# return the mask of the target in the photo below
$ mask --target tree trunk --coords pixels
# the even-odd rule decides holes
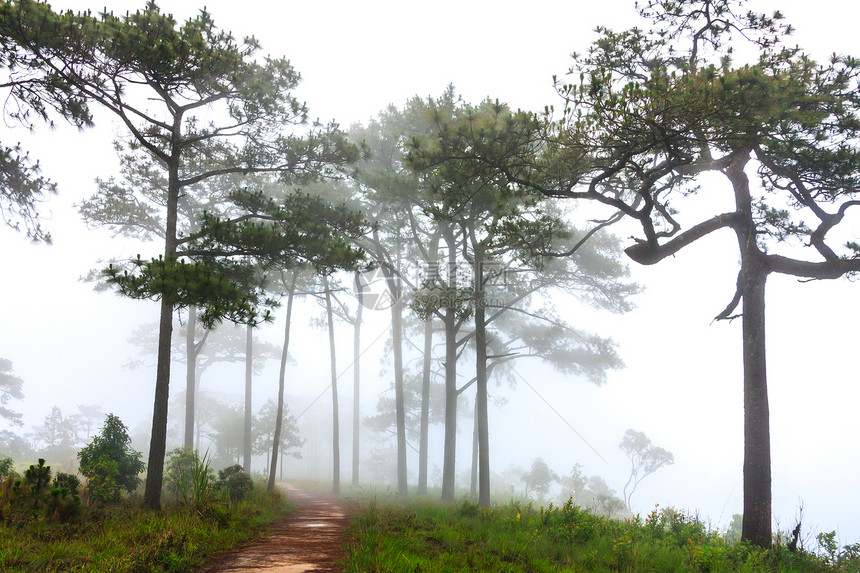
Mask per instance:
[[[489,442],[488,427],[488,390],[487,367],[486,322],[486,310],[483,295],[483,254],[480,246],[473,239],[473,245],[475,252],[474,262],[475,304],[476,380],[476,413],[478,433],[478,486],[479,507],[490,508]]]
[[[273,492],[275,484],[275,474],[278,464],[278,459],[281,437],[283,418],[285,383],[285,372],[288,356],[288,351],[290,336],[290,332],[292,305],[295,291],[297,276],[297,272],[294,272],[291,283],[289,287],[285,320],[285,325],[284,340],[280,363],[277,408],[270,465],[268,477],[267,490]]]
[[[160,509],[160,502],[166,446],[171,346],[173,310],[173,303],[162,299],[160,309],[159,337],[153,419],[147,469],[144,502],[146,506],[152,509]]]
[[[767,273],[756,264],[745,263],[744,275],[741,282],[743,309],[742,325],[743,333],[744,403],[744,502],[742,538],[760,547],[770,547],[772,542],[771,505],[771,475],[769,413],[766,371],[765,325],[765,288]]]
[[[326,312],[328,328],[330,352],[330,363],[332,398],[332,417],[333,435],[332,442],[333,464],[333,481],[332,490],[334,494],[340,494],[340,460],[339,437],[339,411],[338,400],[336,359],[333,315],[330,290],[327,275],[322,276],[325,293]]]
[[[448,248],[447,304],[443,318],[445,329],[445,416],[442,491],[441,497],[443,501],[453,501],[455,494],[456,436],[457,430],[457,401],[458,397],[456,373],[457,345],[456,337],[457,331],[457,321],[455,303],[457,293],[456,274],[456,256],[453,232],[449,226],[445,226],[443,230]]]
[[[725,171],[734,188],[737,210],[742,216],[741,223],[735,227],[741,258],[741,272],[738,286],[742,297],[742,312],[744,391],[744,462],[743,466],[744,500],[742,539],[761,547],[770,547],[772,543],[771,504],[771,471],[768,397],[767,392],[765,327],[765,289],[768,272],[765,256],[759,248],[756,241],[757,237],[748,178],[744,171],[748,157],[733,164]]]
[[[185,343],[186,349],[186,400],[184,434],[184,447],[187,449],[192,449],[194,444],[194,424],[196,389],[196,377],[197,349],[194,341],[195,337],[197,312],[196,307],[193,305],[188,308],[188,314]]]
[[[252,444],[252,391],[253,369],[253,327],[249,324],[246,331],[246,353],[245,376],[244,417],[243,444],[243,467],[245,472],[250,474],[251,468]]]
[[[477,402],[473,411],[473,431],[471,465],[470,478],[470,495],[474,497],[477,496],[478,488],[478,454],[479,448],[478,427]]]
[[[428,314],[425,320],[424,329],[424,347],[422,380],[419,447],[419,468],[417,493],[422,496],[427,494],[429,447],[429,411],[430,389],[432,358],[433,314]]]
[[[359,484],[360,458],[360,356],[361,352],[360,345],[360,337],[363,307],[363,300],[361,286],[359,283],[359,274],[356,270],[355,275],[357,302],[356,318],[354,325],[354,359],[353,364],[354,384],[353,391],[354,395],[353,412],[352,485],[356,488]]]
[[[158,351],[153,416],[144,498],[144,504],[151,509],[160,509],[160,503],[166,447],[172,334],[173,302],[162,297],[160,311]],[[166,205],[164,261],[169,261],[174,258],[177,247],[177,224],[179,189],[179,159],[174,159],[168,162],[168,189]],[[179,154],[176,142],[181,126],[182,117],[177,115],[174,119],[174,139],[171,151],[174,158],[178,158]]]
[[[408,494],[407,471],[406,434],[405,423],[405,403],[403,383],[403,359],[402,336],[403,332],[402,317],[402,304],[398,296],[391,308],[394,363],[395,385],[395,404],[397,447],[397,487],[399,496],[404,497]]]

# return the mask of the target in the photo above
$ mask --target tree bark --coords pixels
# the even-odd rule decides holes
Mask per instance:
[[[283,344],[280,364],[277,409],[271,454],[270,466],[268,476],[267,491],[273,491],[275,484],[275,473],[277,469],[281,437],[283,418],[285,383],[285,373],[288,356],[288,350],[289,346],[292,306],[295,291],[297,276],[297,272],[294,272],[288,293],[285,321],[284,343]]]
[[[427,491],[429,448],[429,409],[432,356],[433,314],[428,314],[425,320],[424,329],[424,347],[422,380],[419,447],[419,469],[417,494],[426,495]]]
[[[249,324],[246,331],[246,353],[245,376],[244,417],[243,444],[243,467],[245,472],[250,474],[251,468],[252,446],[252,391],[253,369],[253,327]]]
[[[742,221],[735,227],[741,258],[741,269],[738,285],[742,299],[742,311],[744,391],[744,455],[743,472],[744,506],[742,532],[742,539],[762,547],[770,547],[772,543],[771,502],[771,465],[768,398],[767,391],[765,330],[765,286],[769,271],[766,256],[758,246],[748,178],[744,171],[748,158],[734,162],[725,172],[734,187],[737,211]]]
[[[487,364],[486,321],[486,309],[483,294],[483,253],[480,245],[473,241],[474,253],[475,309],[476,355],[476,405],[475,409],[477,421],[478,437],[478,489],[479,507],[490,508],[490,483],[488,417],[488,387]]]
[[[743,337],[744,401],[744,504],[742,538],[760,547],[770,547],[772,542],[771,505],[771,474],[769,412],[766,369],[765,328],[765,286],[767,273],[752,264],[747,263],[741,284],[743,300],[743,315],[742,319]]]
[[[160,307],[159,340],[156,373],[156,384],[153,411],[153,418],[144,497],[144,504],[152,509],[160,509],[160,501],[163,478],[164,461],[166,453],[167,421],[169,396],[169,385],[173,306],[171,302],[162,299]]]
[[[395,407],[397,442],[397,481],[398,495],[403,498],[408,494],[407,471],[406,434],[405,425],[405,403],[403,383],[403,350],[402,336],[403,332],[402,317],[402,303],[398,296],[391,307],[395,384]]]
[[[189,450],[193,448],[194,442],[194,424],[196,389],[196,374],[197,352],[195,343],[196,323],[197,313],[196,306],[193,305],[188,308],[188,314],[185,343],[186,349],[186,394],[184,434],[184,447]]]
[[[352,463],[352,486],[358,486],[360,482],[360,478],[359,474],[360,470],[360,356],[361,352],[360,345],[360,338],[363,309],[363,302],[362,291],[359,284],[359,274],[356,270],[355,274],[357,301],[357,306],[356,317],[354,325],[354,341],[353,349],[354,353],[353,370],[354,379],[353,390],[354,395],[353,408],[353,440]]]
[[[336,356],[334,330],[334,324],[330,290],[327,275],[322,276],[325,293],[326,312],[328,329],[330,352],[330,366],[332,397],[332,420],[333,434],[332,443],[333,465],[333,481],[332,490],[334,494],[340,494],[340,458],[339,435],[339,412],[337,382]]]
[[[478,488],[478,454],[479,448],[478,427],[477,402],[474,409],[473,407],[473,425],[472,448],[470,480],[470,496],[477,496]]]
[[[144,496],[144,504],[151,509],[160,509],[160,503],[166,447],[168,412],[173,310],[175,303],[162,297],[160,308],[159,335],[153,417]],[[164,260],[168,261],[174,257],[177,249],[177,233],[178,203],[180,186],[179,175],[179,160],[178,137],[181,126],[182,117],[178,114],[174,119],[172,149],[171,159],[168,163],[168,189],[166,205]]]
[[[445,418],[443,464],[442,487],[441,500],[446,501],[453,501],[455,494],[456,437],[457,429],[457,402],[458,396],[456,375],[457,345],[456,336],[457,332],[455,303],[456,295],[456,256],[453,232],[449,225],[444,225],[443,230],[448,248],[448,287],[447,292],[444,296],[448,299],[443,318],[445,330]]]

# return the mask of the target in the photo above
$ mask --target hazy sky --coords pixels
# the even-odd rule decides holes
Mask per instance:
[[[558,473],[567,473],[574,463],[583,463],[587,474],[601,474],[619,493],[627,476],[626,460],[617,447],[626,428],[644,431],[654,443],[674,452],[676,463],[644,481],[634,499],[636,509],[647,513],[656,503],[693,510],[717,524],[741,511],[742,418],[740,324],[710,323],[732,296],[738,259],[733,237],[727,233],[710,238],[653,268],[633,267],[634,278],[648,288],[636,301],[638,309],[624,316],[608,316],[571,305],[566,308],[571,323],[615,338],[627,366],[600,388],[529,365],[516,366],[607,461],[603,463],[526,385],[493,387],[492,393],[508,400],[506,407],[491,410],[491,461],[498,470],[542,456]],[[267,54],[288,56],[304,77],[299,93],[315,117],[344,124],[368,120],[389,103],[400,105],[413,95],[436,96],[451,82],[468,102],[489,96],[532,111],[555,103],[551,76],[567,72],[570,52],[587,49],[597,24],[620,29],[638,23],[632,0],[507,3],[450,1],[430,3],[378,2],[206,2],[217,24],[239,35],[256,35]],[[122,369],[135,350],[124,342],[136,325],[157,319],[156,305],[96,293],[77,279],[102,258],[159,252],[160,246],[132,246],[102,231],[87,231],[71,205],[94,193],[93,178],[117,172],[111,139],[122,130],[107,118],[97,129],[80,134],[63,126],[52,132],[41,128],[32,136],[17,128],[4,128],[3,143],[22,141],[60,187],[60,194],[43,207],[56,244],[35,246],[9,229],[0,228],[0,298],[3,302],[0,355],[13,361],[15,373],[24,379],[25,403],[10,404],[26,414],[26,427],[39,423],[55,403],[69,413],[78,404],[99,403],[133,425],[151,418],[153,371]],[[793,524],[797,505],[804,504],[805,525],[822,530],[837,529],[843,542],[860,541],[860,453],[858,446],[857,324],[856,285],[846,281],[801,284],[781,276],[768,280],[768,360],[773,458],[774,515],[783,530]],[[768,11],[778,6],[797,28],[796,41],[821,58],[835,51],[860,53],[855,29],[860,6],[839,0],[750,2],[750,9]],[[290,391],[314,396],[327,386],[327,368],[306,368],[328,358],[321,332],[296,323],[304,331],[295,349],[302,387]],[[144,3],[56,1],[54,9],[108,8],[118,12],[140,8]],[[195,12],[193,3],[161,4],[181,20]],[[254,399],[257,407],[275,386],[270,371]],[[283,326],[278,323],[261,331],[260,336],[277,342]],[[364,371],[374,378],[378,370],[378,353],[371,352]],[[710,201],[728,201],[726,189],[708,189]],[[372,319],[366,341],[386,326],[383,319]],[[468,450],[469,432],[460,433],[461,449]],[[365,396],[368,411],[377,397]]]

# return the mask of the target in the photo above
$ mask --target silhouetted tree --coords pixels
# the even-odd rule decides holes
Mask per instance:
[[[653,445],[644,433],[629,429],[625,433],[619,447],[631,462],[630,475],[623,489],[624,501],[628,511],[632,512],[631,499],[639,483],[644,479],[662,467],[674,464],[674,457],[672,453],[662,448]]]

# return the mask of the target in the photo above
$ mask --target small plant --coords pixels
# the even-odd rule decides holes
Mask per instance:
[[[836,540],[836,531],[831,531],[829,532],[822,532],[817,535],[816,539],[819,545],[820,549],[824,551],[825,555],[825,559],[832,563],[837,563],[838,542]]]
[[[223,469],[218,472],[218,476],[217,487],[233,502],[238,501],[242,499],[253,490],[253,482],[251,478],[238,463]]]
[[[30,498],[32,499],[32,509],[36,509],[40,500],[47,492],[50,481],[51,473],[50,466],[45,465],[45,459],[39,458],[37,465],[32,465],[25,471],[22,485]]]
[[[188,448],[178,448],[170,452],[166,470],[167,480],[167,487],[175,496],[177,501],[186,505],[200,507],[208,504],[211,500],[214,483],[213,472],[209,464],[209,458],[208,451],[201,460],[196,450]]]
[[[74,520],[80,515],[80,509],[81,503],[80,496],[72,492],[68,487],[60,487],[52,489],[44,499],[43,513],[49,520],[64,523]]]

